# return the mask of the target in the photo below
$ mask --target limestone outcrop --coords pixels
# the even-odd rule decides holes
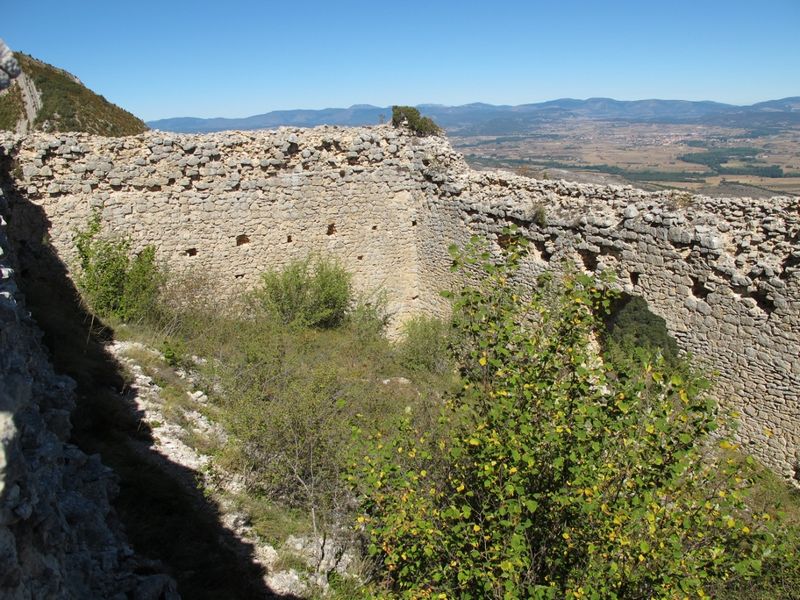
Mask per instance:
[[[740,439],[750,451],[788,478],[797,477],[800,440],[800,214],[796,197],[714,199],[680,192],[646,193],[632,188],[533,180],[501,172],[474,172],[442,138],[418,138],[387,125],[369,128],[320,128],[193,135],[153,132],[134,137],[113,139],[79,135],[6,136],[4,143],[15,158],[15,193],[42,208],[50,222],[50,239],[66,263],[74,261],[72,236],[98,210],[107,229],[131,238],[136,248],[155,243],[160,257],[174,270],[193,270],[213,279],[221,296],[255,284],[262,271],[315,251],[334,254],[354,275],[354,283],[366,294],[384,288],[398,321],[413,313],[445,314],[447,306],[437,292],[454,284],[447,247],[480,233],[496,242],[504,227],[514,223],[531,241],[533,250],[523,272],[530,283],[536,274],[570,259],[586,270],[613,269],[626,292],[644,297],[652,311],[663,317],[681,347],[717,374],[718,399],[741,413]]]

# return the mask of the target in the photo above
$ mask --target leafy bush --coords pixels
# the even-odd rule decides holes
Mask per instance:
[[[441,374],[451,370],[451,363],[449,359],[447,334],[448,330],[448,324],[437,318],[420,315],[412,318],[403,325],[403,338],[398,345],[398,351],[400,360],[403,365],[412,371],[424,371]]]
[[[624,294],[614,302],[606,321],[607,332],[604,336],[604,342],[610,350],[628,352],[635,347],[644,348],[653,352],[660,352],[670,363],[675,364],[678,360],[679,353],[677,343],[667,330],[664,319],[652,313],[649,309],[645,300],[641,297]]]
[[[431,118],[421,116],[419,110],[413,107],[407,106],[392,106],[392,126],[399,127],[405,124],[410,130],[420,136],[437,135],[442,133],[441,129]]]
[[[308,258],[293,262],[284,268],[270,270],[263,275],[261,287],[253,294],[262,307],[275,313],[286,324],[295,323],[310,327],[331,328],[343,323],[352,298],[351,283],[351,276],[341,265],[329,259],[321,258],[314,259]]]
[[[483,250],[453,254],[457,263],[482,266],[485,276],[479,284],[454,294],[454,344],[466,380],[462,391],[442,410],[439,426],[431,430],[416,425],[412,417],[367,438],[366,457],[354,464],[353,485],[362,498],[361,522],[370,554],[381,563],[385,591],[409,597],[470,598],[641,598],[704,597],[722,581],[727,585],[758,576],[765,560],[791,559],[775,534],[775,516],[745,509],[746,482],[738,465],[713,446],[732,447],[728,441],[709,437],[717,427],[715,403],[704,393],[705,382],[696,376],[670,372],[660,360],[639,356],[613,363],[601,356],[597,342],[612,295],[602,281],[570,271],[560,280],[545,280],[529,301],[509,283],[524,253],[524,246],[514,243],[500,264]]]
[[[800,585],[800,562],[791,559],[800,555],[800,490],[787,485],[783,479],[772,471],[734,450],[728,452],[729,460],[735,460],[741,468],[743,476],[754,484],[747,492],[746,504],[752,513],[759,515],[778,515],[781,520],[779,549],[764,560],[760,577],[747,580],[737,579],[719,582],[713,586],[711,596],[728,600],[760,600],[795,599]]]
[[[154,316],[160,288],[164,281],[164,274],[155,262],[155,248],[149,245],[136,255],[130,256],[130,241],[99,237],[101,227],[99,215],[94,213],[86,229],[77,232],[74,239],[80,263],[80,270],[77,276],[77,282],[88,304],[99,316],[114,316],[123,320],[139,320]]]
[[[140,319],[152,313],[156,306],[160,288],[163,282],[163,277],[156,263],[154,246],[148,245],[141,251],[130,258],[125,276],[123,292],[120,301],[119,316],[126,320]]]
[[[205,370],[207,388],[221,390],[213,398],[230,439],[220,459],[226,469],[242,474],[251,493],[268,498],[285,507],[306,511],[316,533],[332,531],[348,520],[344,515],[352,510],[352,498],[343,474],[352,451],[351,429],[361,419],[376,423],[419,401],[419,387],[388,385],[382,382],[402,372],[393,362],[392,348],[384,337],[362,337],[357,329],[347,324],[335,329],[305,328],[282,322],[274,312],[266,311],[247,319],[211,317],[194,334],[192,350],[208,359]]]
[[[390,319],[387,306],[388,300],[385,290],[380,290],[370,295],[357,297],[353,306],[347,314],[347,325],[357,339],[366,343],[377,340],[382,339]]]

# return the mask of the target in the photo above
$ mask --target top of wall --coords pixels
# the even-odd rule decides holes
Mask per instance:
[[[107,138],[85,134],[34,134],[0,136],[0,143],[15,153],[18,166],[14,171],[18,187],[33,199],[56,198],[63,194],[90,194],[102,201],[115,192],[161,192],[187,194],[203,198],[230,191],[246,198],[274,186],[274,177],[290,178],[301,186],[307,176],[324,175],[341,181],[378,169],[395,171],[427,195],[455,203],[461,209],[509,222],[530,223],[543,213],[550,227],[570,228],[589,226],[601,231],[636,218],[642,227],[660,229],[672,242],[699,246],[703,252],[725,258],[729,271],[738,260],[737,270],[745,277],[784,275],[800,261],[800,203],[797,198],[781,196],[766,199],[740,198],[713,198],[680,191],[647,192],[628,186],[583,184],[556,180],[536,180],[501,171],[473,171],[444,137],[416,137],[406,130],[384,125],[371,127],[347,128],[331,126],[191,135],[155,132],[124,138]]]

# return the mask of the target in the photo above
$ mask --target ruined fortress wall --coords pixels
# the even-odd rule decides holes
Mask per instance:
[[[254,286],[264,270],[313,253],[333,254],[354,274],[357,287],[367,297],[384,288],[391,300],[390,310],[396,313],[418,301],[419,278],[414,225],[418,219],[419,199],[417,184],[407,173],[416,149],[408,137],[389,131],[378,137],[369,130],[328,130],[321,128],[304,134],[285,131],[182,137],[153,134],[123,139],[37,136],[26,139],[18,153],[19,192],[43,207],[52,224],[51,239],[69,265],[75,262],[72,240],[75,230],[86,227],[92,211],[100,211],[105,229],[131,238],[136,249],[155,243],[159,256],[175,271],[194,271],[199,277],[212,277],[220,294]]]
[[[506,226],[515,225],[531,240],[531,254],[523,269],[523,279],[532,282],[538,274],[569,261],[590,272],[609,268],[617,273],[619,286],[628,293],[645,298],[650,309],[662,318],[682,349],[689,352],[715,376],[715,393],[722,403],[740,413],[741,426],[736,436],[746,449],[786,476],[796,478],[800,455],[800,213],[796,199],[714,199],[677,194],[648,194],[626,188],[540,182],[510,175],[473,173],[466,188],[458,197],[438,196],[431,202],[432,221],[450,226],[440,237],[462,244],[474,233],[495,240]],[[421,244],[420,253],[428,262],[420,271],[435,273],[434,280],[446,280],[449,257],[444,246],[433,238]]]
[[[195,268],[212,278],[221,294],[255,284],[261,271],[311,252],[331,252],[353,273],[355,283],[365,294],[382,287],[389,293],[390,307],[400,318],[418,312],[443,315],[448,308],[437,292],[454,283],[447,247],[477,233],[494,238],[506,226],[513,223],[532,241],[533,253],[525,268],[528,278],[569,258],[587,270],[613,268],[627,292],[645,297],[652,311],[663,317],[681,347],[718,373],[717,397],[742,413],[741,439],[750,450],[787,477],[794,476],[800,442],[800,215],[796,199],[713,199],[674,192],[651,194],[629,188],[539,181],[507,174],[473,172],[442,138],[419,139],[385,126],[355,129],[324,128],[185,136],[156,132],[125,139],[37,135],[15,139],[18,193],[43,208],[51,222],[51,240],[68,263],[73,257],[71,234],[85,225],[92,210],[100,210],[106,228],[130,236],[138,248],[152,242],[173,269]]]

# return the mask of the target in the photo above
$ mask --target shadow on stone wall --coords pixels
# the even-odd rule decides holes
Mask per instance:
[[[56,372],[68,375],[77,381],[77,406],[72,415],[72,441],[88,454],[99,454],[103,462],[114,470],[119,478],[119,493],[113,506],[135,551],[149,560],[140,561],[143,575],[165,571],[177,580],[180,594],[187,599],[213,599],[287,598],[273,593],[263,581],[263,572],[254,560],[254,548],[238,539],[221,524],[219,508],[198,490],[191,491],[179,481],[196,481],[199,474],[181,465],[171,463],[154,449],[151,431],[134,407],[131,391],[126,389],[122,368],[103,346],[114,333],[84,308],[64,265],[48,242],[49,222],[42,209],[30,201],[6,179],[2,184],[9,202],[8,236],[17,253],[17,282],[26,298],[26,305],[40,326]]]
[[[612,304],[611,308],[605,320],[605,338],[606,344],[613,343],[621,347],[633,348],[638,347],[645,348],[653,352],[659,352],[668,362],[673,363],[677,361],[679,356],[679,348],[677,342],[668,330],[665,320],[652,312],[649,308],[646,300],[642,297],[622,292]]]

